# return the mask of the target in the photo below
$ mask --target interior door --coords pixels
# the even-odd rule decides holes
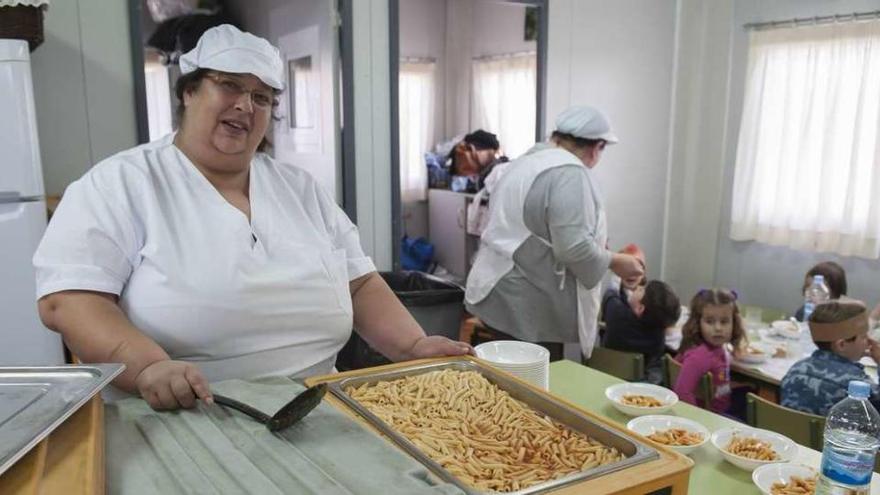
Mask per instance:
[[[315,19],[313,24],[303,28],[294,29],[278,37],[278,45],[285,65],[286,89],[279,102],[280,120],[276,121],[274,131],[274,155],[280,161],[290,163],[308,171],[329,191],[333,194],[338,204],[342,202],[342,190],[340,164],[340,138],[338,88],[339,80],[338,17],[335,0],[316,0],[323,3],[322,14]]]

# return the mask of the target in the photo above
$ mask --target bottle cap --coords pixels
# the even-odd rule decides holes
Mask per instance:
[[[824,276],[822,275],[814,275],[813,278],[813,282],[816,283],[824,283]]]
[[[871,389],[869,384],[863,381],[851,380],[848,385],[848,394],[853,397],[860,399],[867,399],[870,395]]]

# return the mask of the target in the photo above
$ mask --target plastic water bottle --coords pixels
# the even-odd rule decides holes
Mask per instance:
[[[804,312],[803,321],[807,322],[809,318],[816,306],[830,300],[830,291],[824,281],[824,275],[814,275],[812,283],[806,288],[804,295]]]
[[[824,443],[819,480],[817,484],[816,495],[830,495],[847,494],[860,495],[869,493],[876,452],[880,443],[880,415],[868,400],[871,390],[870,385],[866,382],[852,380],[848,386],[848,397],[834,405],[828,415],[824,432]]]

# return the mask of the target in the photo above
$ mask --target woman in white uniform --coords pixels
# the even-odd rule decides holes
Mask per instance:
[[[234,378],[249,379],[278,375],[299,377],[330,372],[353,327],[375,348],[393,360],[471,353],[469,345],[436,336],[427,336],[380,277],[360,246],[357,229],[323,189],[305,172],[261,153],[277,96],[283,89],[283,64],[277,49],[264,40],[225,24],[206,31],[194,49],[180,57],[181,77],[176,89],[183,108],[179,131],[158,141],[127,150],[102,161],[68,188],[34,257],[40,314],[46,326],[61,333],[72,352],[85,362],[123,362],[127,369],[113,384],[122,391],[141,395],[154,409],[192,408],[198,398],[211,403],[210,381]]]
[[[497,339],[514,339],[535,342],[547,347],[553,360],[563,359],[563,344],[579,342],[584,356],[589,357],[595,342],[600,293],[600,281],[609,268],[628,284],[636,283],[644,273],[642,263],[632,255],[610,252],[606,247],[607,233],[603,200],[590,170],[598,164],[606,144],[616,143],[617,139],[604,115],[592,107],[571,107],[557,117],[555,131],[548,143],[540,143],[508,165],[494,187],[489,204],[489,221],[481,237],[480,248],[467,280],[466,307],[487,325]]]

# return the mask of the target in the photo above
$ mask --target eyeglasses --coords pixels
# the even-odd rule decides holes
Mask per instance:
[[[218,74],[209,73],[205,76],[212,80],[221,90],[226,95],[232,98],[239,99],[243,94],[248,94],[253,105],[261,109],[267,109],[277,105],[274,96],[271,92],[260,89],[247,89],[239,82],[232,78]]]

